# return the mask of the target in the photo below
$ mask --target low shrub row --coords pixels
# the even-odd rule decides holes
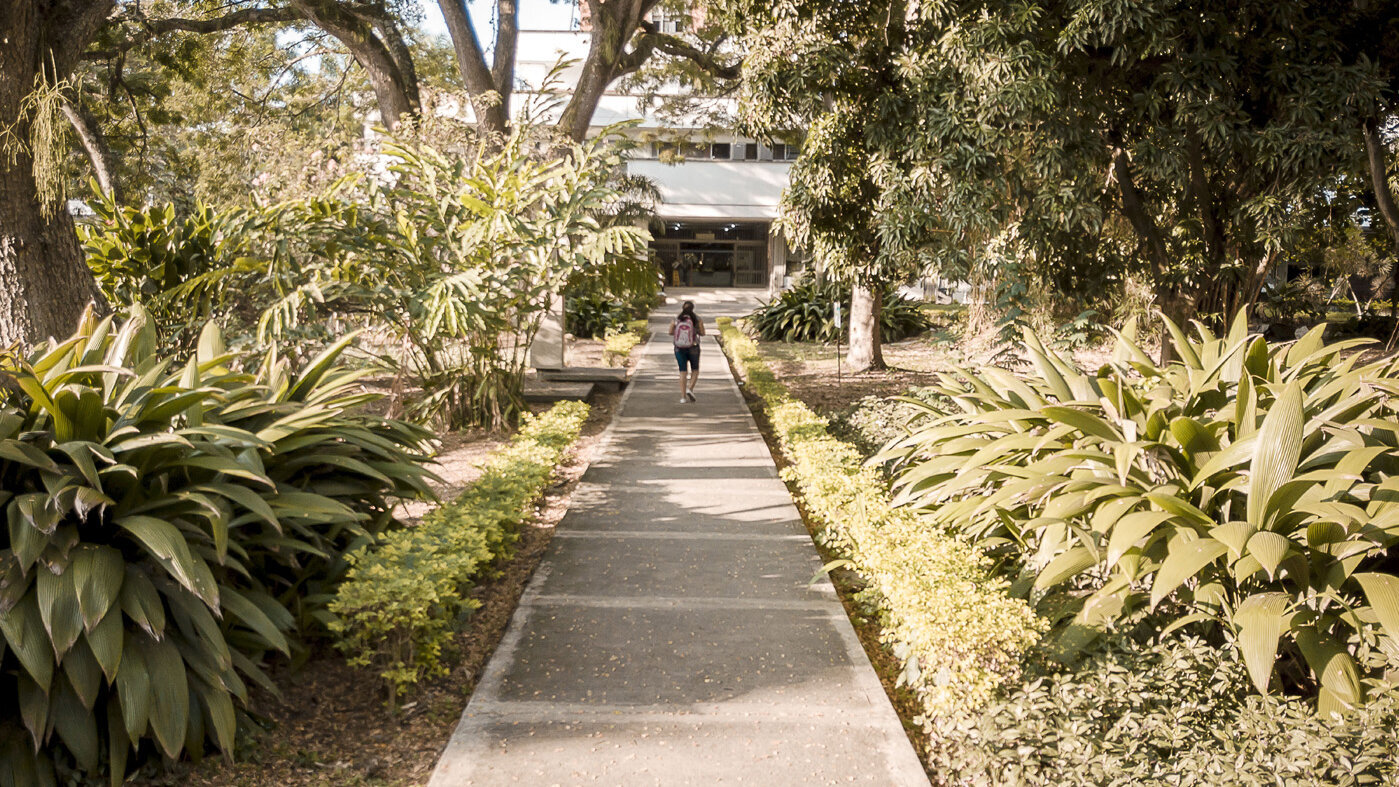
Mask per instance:
[[[337,619],[331,623],[351,664],[376,668],[389,686],[390,706],[423,677],[446,672],[442,651],[462,617],[480,605],[466,593],[492,562],[508,554],[533,503],[543,491],[566,448],[575,441],[589,412],[586,404],[565,401],[540,416],[527,415],[512,443],[488,459],[482,476],[455,500],[432,511],[416,526],[390,533],[376,544],[349,555],[351,569],[330,607]]]
[[[87,313],[74,336],[26,355],[0,354],[0,638],[0,784],[75,782],[106,769],[113,785],[124,782],[129,757],[201,755],[207,740],[231,756],[250,682],[271,687],[260,666],[265,654],[292,651],[300,628],[311,625],[345,566],[341,555],[392,525],[393,498],[426,496],[428,433],[414,426],[363,413],[358,376],[335,365],[348,337],[298,371],[272,352],[261,359],[256,374],[237,370],[245,359],[226,353],[217,326],[204,326],[194,355],[180,367],[158,350],[159,340],[147,313],[139,307],[121,327]]]
[[[880,609],[884,642],[904,665],[900,681],[914,689],[925,712],[924,725],[931,726],[933,718],[973,709],[989,701],[998,687],[1018,676],[1023,655],[1038,639],[1042,624],[1025,602],[1008,596],[1006,583],[992,576],[988,559],[969,543],[927,524],[910,511],[891,507],[886,484],[876,469],[866,466],[856,450],[828,434],[826,421],[789,395],[760,357],[755,343],[726,320],[719,320],[724,347],[750,389],[761,401],[789,464],[784,476],[796,485],[806,507],[820,529],[818,535],[823,544],[848,559],[869,584],[865,591]]]

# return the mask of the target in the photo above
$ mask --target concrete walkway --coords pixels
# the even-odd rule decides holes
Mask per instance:
[[[712,332],[704,341],[697,404],[681,405],[666,325],[675,308],[663,311],[609,435],[576,491],[571,505],[433,775],[430,786],[602,784],[606,785],[815,784],[927,785],[927,778],[829,582],[810,583],[821,562],[713,337],[713,312],[699,306]]]

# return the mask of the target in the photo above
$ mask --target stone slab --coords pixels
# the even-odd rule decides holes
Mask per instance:
[[[830,601],[832,589],[825,580],[812,587],[812,577],[820,572],[821,562],[807,543],[795,537],[751,538],[736,542],[734,537],[691,537],[683,531],[677,534],[659,534],[654,538],[639,538],[630,533],[598,533],[588,537],[560,537],[544,568],[544,580],[537,585],[541,594],[595,595],[600,591],[610,598],[722,598]]]
[[[443,783],[492,787],[499,785],[598,785],[677,787],[719,785],[913,785],[926,780],[920,770],[910,770],[909,756],[898,756],[908,744],[901,732],[841,718],[838,714],[814,715],[808,721],[669,719],[637,721],[547,720],[501,718],[488,715],[468,719],[472,748],[458,761],[457,770],[441,774]]]
[[[497,686],[490,687],[484,698],[492,701],[618,707],[663,705],[678,709],[693,704],[740,702],[746,705],[785,705],[867,708],[876,700],[868,694],[869,685],[861,682],[836,616],[844,613],[835,602],[828,610],[598,607],[581,605],[532,607],[522,636],[508,654]]]
[[[694,479],[682,477],[631,483],[628,487],[584,481],[575,491],[570,508],[560,526],[560,531],[705,532],[729,534],[806,535],[807,530],[786,488],[775,478],[729,479],[711,482],[712,488],[696,491]]]

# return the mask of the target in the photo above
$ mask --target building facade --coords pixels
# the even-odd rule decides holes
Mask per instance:
[[[802,265],[802,256],[791,249],[774,227],[781,195],[788,182],[790,164],[797,154],[795,147],[779,141],[746,139],[711,127],[702,117],[688,122],[660,118],[635,95],[621,92],[614,83],[603,96],[591,123],[596,133],[618,122],[633,121],[625,133],[636,143],[628,162],[629,174],[643,176],[653,183],[660,197],[654,209],[662,226],[651,244],[651,253],[668,284],[676,286],[759,288],[774,292],[784,286]],[[573,62],[559,74],[562,84],[575,84],[590,42],[585,17],[577,30],[521,30],[518,41],[516,102],[535,100],[560,62]],[[656,19],[666,31],[682,29],[686,19]]]

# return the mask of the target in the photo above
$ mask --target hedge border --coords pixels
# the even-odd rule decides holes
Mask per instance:
[[[541,496],[565,451],[576,441],[591,409],[582,402],[566,401],[537,416],[529,414],[510,444],[492,454],[483,466],[483,475],[454,500],[429,512],[417,525],[388,534],[371,547],[348,555],[351,567],[329,610],[335,616],[330,625],[351,665],[377,668],[389,687],[389,706],[424,677],[447,673],[441,652],[462,620],[481,604],[466,594],[493,562],[509,555],[521,525],[528,519],[532,503]]]
[[[920,519],[915,513],[891,506],[887,485],[876,468],[868,467],[854,447],[828,434],[827,421],[793,398],[764,361],[756,343],[725,317],[718,320],[724,349],[748,388],[759,399],[788,464],[782,477],[795,486],[816,526],[818,541],[850,563],[869,585],[861,594],[878,608],[882,642],[903,665],[897,682],[914,690],[924,713],[916,720],[930,733],[933,719],[977,709],[991,700],[998,688],[1018,678],[1026,651],[1038,641],[1046,625],[1026,603],[1007,594],[1008,583],[992,575],[990,560],[974,546]]]

